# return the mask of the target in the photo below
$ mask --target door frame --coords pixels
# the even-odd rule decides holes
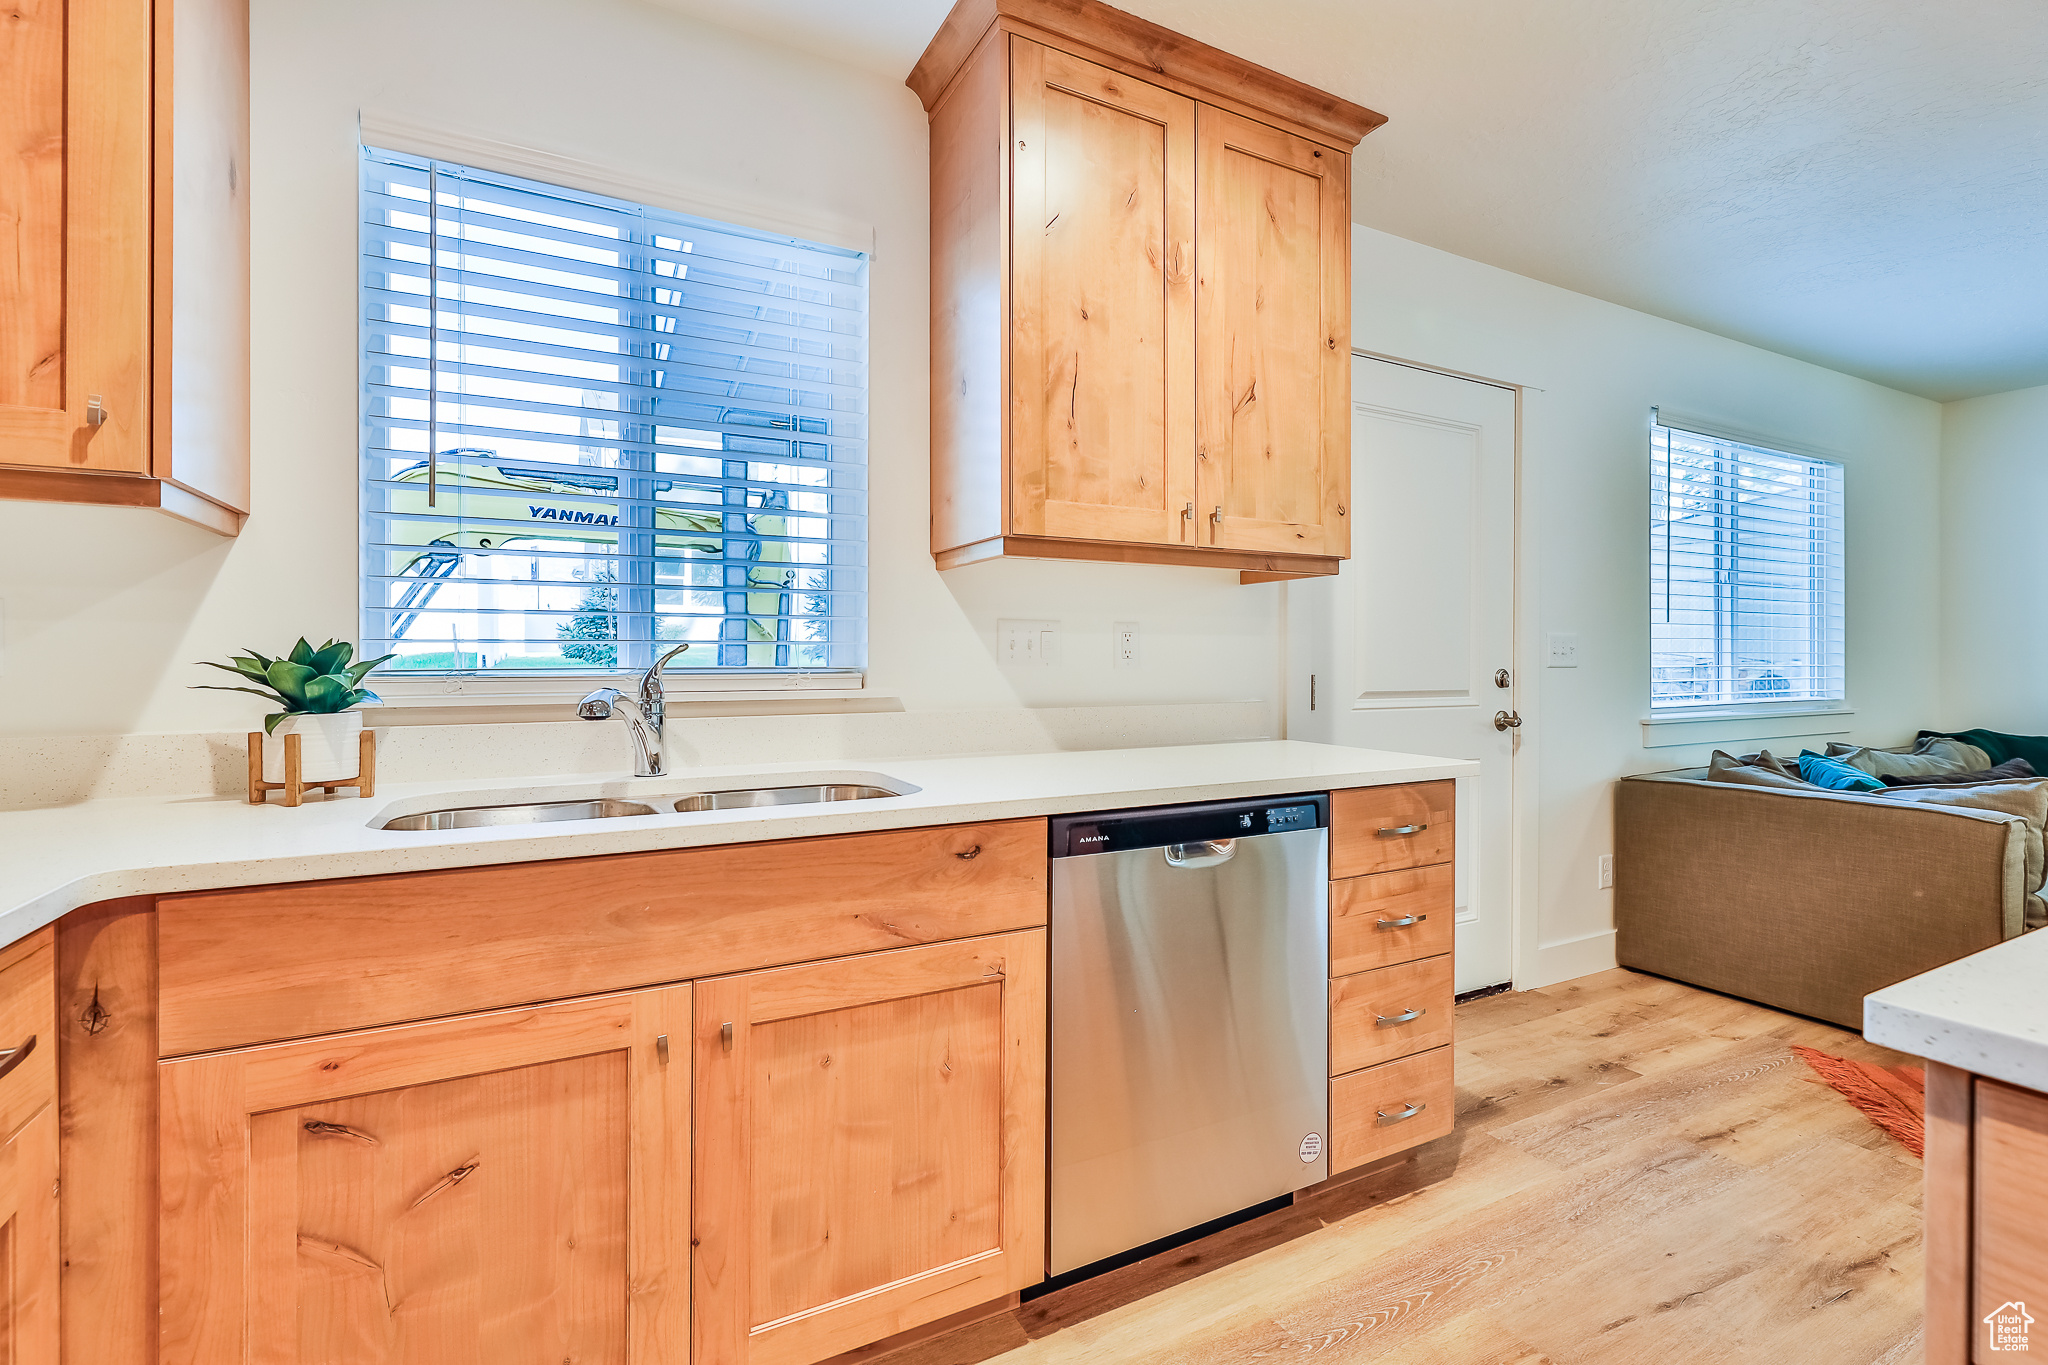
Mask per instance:
[[[1524,526],[1524,438],[1525,384],[1370,350],[1353,345],[1350,358],[1374,360],[1507,390],[1514,398],[1513,440],[1512,549],[1513,583],[1511,666],[1514,671],[1513,710],[1527,705],[1538,718],[1540,660],[1536,657],[1537,623],[1533,618],[1534,596],[1524,585],[1533,577],[1532,548]],[[1529,989],[1556,979],[1540,967],[1542,951],[1538,930],[1534,813],[1536,804],[1539,752],[1538,727],[1532,724],[1516,731],[1510,757],[1509,912],[1511,931],[1511,983],[1514,989]],[[1280,711],[1282,734],[1286,733],[1291,693],[1288,665],[1286,582],[1281,582]]]

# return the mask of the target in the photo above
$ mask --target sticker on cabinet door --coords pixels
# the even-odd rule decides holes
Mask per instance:
[[[1313,1163],[1321,1157],[1323,1145],[1322,1135],[1317,1132],[1311,1132],[1302,1139],[1299,1149],[1300,1160],[1304,1163]]]

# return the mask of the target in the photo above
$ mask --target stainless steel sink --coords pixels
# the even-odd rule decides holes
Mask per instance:
[[[398,817],[386,822],[381,828],[392,831],[424,831],[492,827],[524,824],[651,815],[656,813],[655,807],[641,802],[607,798],[596,799],[452,808]]]
[[[811,784],[793,786],[738,789],[696,793],[677,799],[673,809],[683,813],[894,797],[903,793],[876,786],[856,784]]]

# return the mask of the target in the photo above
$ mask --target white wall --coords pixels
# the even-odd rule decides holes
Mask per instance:
[[[1640,720],[1648,711],[1648,416],[1653,405],[1837,453],[1847,462],[1847,668],[1854,737],[1896,743],[1938,713],[1940,675],[1930,631],[1940,612],[1938,535],[1940,407],[1931,402],[1363,228],[1354,229],[1354,343],[1376,353],[1526,386],[1522,434],[1523,598],[1518,629],[1523,762],[1534,762],[1533,879],[1525,884],[1542,952],[1524,987],[1611,965],[1611,893],[1596,890],[1596,857],[1611,850],[1612,786],[1624,774],[1701,764],[1712,748],[1819,747],[1818,738],[1795,733],[1813,722],[1720,725],[1687,746],[1647,748]],[[1581,665],[1570,670],[1541,667],[1540,642],[1549,630],[1578,633]]]
[[[0,599],[6,647],[0,674],[0,735],[241,730],[260,712],[255,699],[185,689],[209,677],[191,663],[245,647],[282,650],[297,634],[355,636],[357,111],[614,166],[722,206],[738,202],[872,227],[871,409],[872,519],[869,693],[913,711],[1269,699],[1277,692],[1274,587],[1241,588],[1232,572],[1109,565],[991,564],[939,575],[928,558],[927,138],[924,112],[900,81],[735,35],[635,0],[495,0],[489,4],[433,0],[253,0],[254,510],[243,537],[229,543],[147,512],[0,503]],[[1059,620],[1065,628],[1059,665],[1030,675],[994,666],[994,622],[1003,615]],[[1144,631],[1141,668],[1111,671],[1110,624],[1135,619]]]
[[[2048,733],[2048,632],[2043,632],[2041,603],[2048,575],[2042,552],[2044,508],[2048,508],[2048,385],[1949,403],[1943,413],[1943,581],[1941,652],[1944,670],[1940,729],[1983,728],[2025,734]]]

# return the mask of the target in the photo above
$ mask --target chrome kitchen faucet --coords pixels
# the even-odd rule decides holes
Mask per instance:
[[[635,750],[637,777],[663,777],[662,741],[665,718],[665,694],[660,675],[665,664],[690,647],[685,643],[677,646],[654,663],[641,677],[637,701],[627,698],[617,688],[605,687],[588,694],[577,706],[578,717],[588,720],[602,720],[612,717],[618,704],[623,703],[631,709],[621,717],[627,725]]]

